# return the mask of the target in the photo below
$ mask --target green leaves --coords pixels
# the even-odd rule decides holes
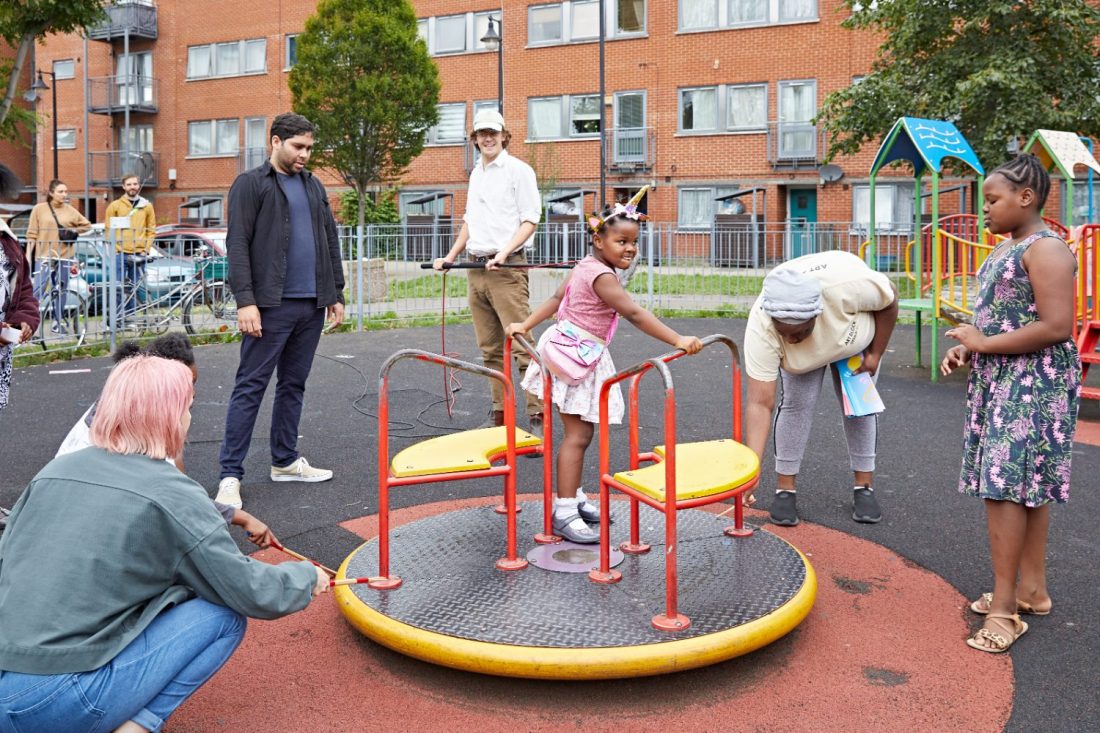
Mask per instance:
[[[288,76],[294,110],[318,124],[313,158],[318,165],[334,170],[361,195],[368,187],[395,180],[421,151],[427,129],[437,121],[437,105],[440,87],[437,70],[416,32],[416,15],[407,0],[322,0],[297,41],[297,63]]]
[[[830,156],[854,153],[868,143],[876,143],[900,115],[952,120],[968,138],[984,165],[994,166],[1005,160],[1010,141],[1024,139],[1038,128],[1059,129],[1100,136],[1100,56],[1094,40],[1100,32],[1100,8],[1084,0],[879,0],[875,6],[853,11],[846,27],[884,37],[871,73],[858,84],[827,96],[818,117],[830,135]],[[861,5],[857,0],[845,0],[851,9]]]

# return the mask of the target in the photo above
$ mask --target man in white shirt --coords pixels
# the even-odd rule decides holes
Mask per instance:
[[[828,368],[840,402],[839,376],[834,362],[861,354],[864,360],[858,370],[875,376],[899,314],[896,289],[886,276],[869,268],[861,259],[849,253],[834,251],[798,257],[779,266],[764,279],[763,290],[749,314],[744,345],[744,367],[748,377],[748,405],[746,415],[746,445],[762,457],[774,416],[774,449],[777,475],[776,494],[770,507],[773,524],[798,525],[795,485],[812,424],[815,404]],[[877,439],[877,415],[843,418],[853,475],[853,520],[873,524],[881,520],[881,512],[872,485]],[[782,387],[777,410],[776,393],[780,383]]]
[[[504,372],[503,354],[506,325],[524,321],[530,314],[528,276],[526,269],[500,266],[526,263],[525,248],[532,244],[542,205],[534,171],[530,166],[509,154],[506,149],[511,138],[500,112],[481,109],[475,117],[470,139],[480,150],[480,160],[471,173],[463,224],[454,244],[446,256],[435,260],[434,268],[441,271],[446,263],[453,263],[465,251],[471,261],[484,263],[485,269],[469,270],[469,301],[477,340],[486,367]],[[542,404],[533,395],[526,393],[526,409],[532,433],[542,435]],[[491,383],[493,406],[489,425],[503,425],[503,388],[494,379]],[[518,347],[514,355],[522,374],[529,362],[529,357]]]

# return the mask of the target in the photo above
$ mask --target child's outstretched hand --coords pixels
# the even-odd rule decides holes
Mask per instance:
[[[947,331],[945,335],[956,340],[971,353],[981,352],[981,346],[987,337],[973,325],[963,323]]]
[[[957,345],[948,350],[940,366],[941,372],[945,376],[951,374],[954,369],[970,363],[971,352],[963,345]]]
[[[680,336],[675,344],[675,348],[683,350],[689,355],[693,355],[699,352],[703,348],[703,344],[699,338],[692,336]]]

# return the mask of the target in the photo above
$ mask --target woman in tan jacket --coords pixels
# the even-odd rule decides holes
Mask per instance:
[[[72,241],[63,241],[58,228],[74,230],[79,233],[85,233],[92,228],[91,223],[78,211],[67,203],[68,191],[66,184],[56,179],[49,182],[47,201],[38,204],[32,209],[26,234],[27,243],[27,257],[34,269],[35,296],[42,300],[47,278],[60,295],[54,300],[53,325],[51,329],[54,333],[63,333],[62,317],[75,249]]]

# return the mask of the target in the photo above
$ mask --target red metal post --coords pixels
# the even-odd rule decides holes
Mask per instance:
[[[639,383],[646,372],[642,371],[631,378],[629,390],[629,436],[630,470],[637,470],[640,465],[640,450],[638,433]],[[630,540],[620,544],[620,550],[627,554],[643,554],[649,552],[651,548],[649,544],[640,542],[640,523],[639,502],[636,497],[630,496],[629,501],[630,527]]]
[[[673,386],[669,383],[666,390],[664,415],[665,427],[665,524],[666,606],[666,614],[654,616],[651,622],[656,629],[664,631],[683,631],[691,625],[687,616],[678,613],[677,602],[678,598],[677,547],[677,525],[676,452],[675,398]]]
[[[543,467],[543,532],[536,534],[533,540],[539,544],[552,544],[561,542],[562,538],[554,534],[552,523],[553,501],[553,421],[552,378],[548,370],[540,364],[543,382],[543,443],[542,447]]]
[[[515,408],[515,398],[512,379],[511,339],[505,339],[504,350],[503,392],[504,406],[504,423],[506,430],[506,462],[509,469],[504,478],[504,482],[507,534],[507,546],[506,557],[496,561],[496,567],[501,570],[518,570],[526,568],[529,562],[525,559],[517,557],[516,455],[515,438],[516,423]]]
[[[610,487],[608,482],[610,478],[610,457],[608,400],[610,389],[614,382],[608,380],[601,386],[600,401],[599,445],[600,449],[599,471],[600,481],[600,569],[590,571],[588,575],[590,580],[604,584],[616,583],[621,579],[621,572],[610,568]]]
[[[378,427],[378,463],[379,497],[378,517],[379,533],[379,578],[368,583],[369,587],[379,590],[393,589],[399,587],[402,582],[400,577],[390,576],[389,559],[389,480],[390,474],[388,448],[388,375],[384,373],[379,382]]]

